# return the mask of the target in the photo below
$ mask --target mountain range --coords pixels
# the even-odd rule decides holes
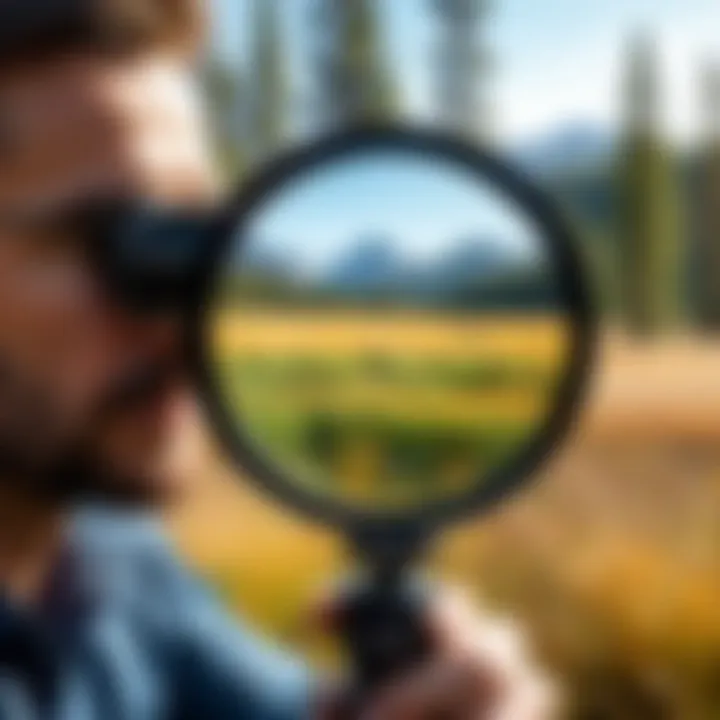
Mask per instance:
[[[517,264],[517,255],[492,237],[469,236],[455,240],[444,255],[420,262],[408,258],[394,248],[390,239],[380,236],[373,236],[357,241],[328,272],[322,280],[323,284],[343,292],[358,293],[388,290],[415,293],[430,293],[438,291],[441,279],[443,286],[459,286],[494,276],[510,269]]]
[[[606,166],[612,161],[617,145],[617,139],[610,131],[590,123],[576,121],[532,139],[524,141],[508,149],[509,156],[528,172],[543,176],[569,173],[590,167]]]

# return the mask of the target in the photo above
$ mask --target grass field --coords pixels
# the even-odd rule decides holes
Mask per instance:
[[[488,518],[455,531],[437,549],[432,561],[438,572],[470,586],[494,609],[515,616],[525,624],[541,656],[562,680],[572,705],[572,718],[716,720],[720,715],[720,363],[720,343],[678,338],[656,345],[636,345],[611,332],[603,340],[595,382],[578,429],[530,489]],[[271,504],[248,484],[239,483],[211,453],[203,482],[192,501],[173,518],[173,529],[184,552],[219,586],[231,604],[268,631],[303,648],[313,644],[302,620],[302,609],[323,583],[347,563],[338,539]],[[337,358],[352,349],[352,334],[345,321],[293,331],[275,318],[244,320],[242,328],[222,325],[219,336],[238,352],[273,346],[279,351],[325,349]],[[485,327],[472,342],[477,352],[511,354],[550,363],[559,343],[539,320]],[[368,336],[380,345],[391,341],[413,353],[421,351],[429,332],[392,319],[368,327]],[[441,326],[431,332],[445,358],[465,358],[470,342],[463,328]]]
[[[390,314],[372,316],[348,313],[327,313],[324,318],[316,313],[296,313],[290,318],[284,313],[259,312],[222,317],[215,326],[217,343],[226,349],[245,352],[273,348],[280,350],[299,352],[320,349],[326,355],[342,355],[355,350],[358,337],[362,337],[368,348],[385,349],[389,346],[409,352],[427,352],[430,342],[434,351],[444,357],[491,356],[535,357],[540,362],[552,365],[563,348],[563,325],[547,318],[502,318],[477,320],[470,317],[466,319],[441,316]]]
[[[549,414],[558,380],[567,363],[565,329],[559,319],[492,316],[490,320],[415,312],[352,312],[327,309],[301,313],[270,311],[236,312],[221,320],[216,334],[218,373],[230,404],[253,438],[284,466],[312,488],[353,502],[412,505],[467,491],[478,475],[495,469],[521,448]]]

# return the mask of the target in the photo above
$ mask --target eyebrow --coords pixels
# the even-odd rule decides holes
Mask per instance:
[[[60,204],[21,208],[0,208],[0,228],[8,228],[19,231],[32,232],[73,231],[95,235],[100,235],[104,227],[108,227],[127,207],[133,201],[132,197],[119,194],[115,196],[101,196],[80,198]]]

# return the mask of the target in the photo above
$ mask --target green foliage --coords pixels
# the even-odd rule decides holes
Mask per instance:
[[[306,451],[323,465],[332,466],[348,449],[358,445],[373,449],[382,461],[381,473],[384,478],[414,483],[437,481],[449,464],[462,461],[472,469],[494,464],[508,451],[527,428],[522,422],[501,427],[494,423],[483,427],[474,422],[446,421],[425,418],[415,419],[376,414],[358,414],[351,416],[329,413],[315,413],[308,417],[304,430],[303,445]]]
[[[631,137],[623,152],[622,175],[621,233],[624,245],[624,254],[622,272],[624,279],[624,302],[627,325],[632,332],[638,335],[653,335],[677,323],[681,315],[681,273],[679,233],[679,201],[672,162],[667,151],[659,140],[649,137]]]
[[[708,331],[716,332],[720,331],[720,67],[711,67],[707,76],[704,89],[707,118],[707,137],[698,164],[696,180],[693,190],[697,220],[695,229],[697,244],[693,270],[697,278],[695,299],[696,303],[696,317],[701,328]]]
[[[247,154],[242,137],[242,129],[239,125],[239,110],[245,95],[245,86],[242,77],[238,71],[216,58],[211,57],[205,63],[202,69],[202,79],[215,145],[215,152],[218,164],[224,176],[231,179],[237,178],[244,170],[247,160]]]
[[[359,103],[355,111],[357,117],[366,120],[384,120],[392,117],[396,110],[394,91],[387,66],[385,65],[380,37],[380,25],[377,15],[378,11],[375,5],[369,0],[348,1],[348,19],[344,41],[348,71],[358,89],[363,88],[358,94]]]
[[[632,47],[629,77],[628,126],[621,152],[619,194],[621,199],[619,216],[621,245],[623,255],[622,268],[624,304],[627,326],[634,334],[642,336],[654,335],[676,323],[681,315],[680,224],[680,196],[676,185],[677,171],[670,153],[659,132],[657,119],[654,56],[650,45],[642,43]]]
[[[450,360],[442,357],[395,356],[378,351],[346,357],[307,355],[253,355],[233,359],[221,372],[233,385],[227,388],[233,402],[241,411],[251,435],[262,441],[283,465],[294,468],[297,475],[329,482],[350,482],[355,491],[376,493],[383,499],[394,498],[402,489],[424,487],[432,494],[471,482],[478,472],[497,466],[534,425],[521,409],[516,416],[466,413],[469,403],[481,409],[486,399],[503,407],[506,397],[541,398],[554,383],[551,371],[530,359],[507,360],[487,358]]]
[[[255,0],[255,16],[254,49],[252,65],[253,86],[252,99],[252,124],[251,133],[254,153],[264,154],[276,150],[285,138],[288,116],[287,107],[286,68],[276,0]]]
[[[509,271],[490,280],[482,278],[458,288],[454,296],[449,299],[449,303],[459,312],[466,310],[473,313],[479,308],[491,310],[511,310],[542,313],[557,307],[563,310],[562,304],[557,295],[555,286],[549,281],[547,268],[540,267]]]
[[[480,32],[487,18],[489,7],[487,0],[426,0],[435,10],[440,21],[440,41],[436,58],[436,111],[443,124],[451,131],[465,136],[471,140],[486,140],[490,134],[490,121],[482,84],[490,70],[491,58],[483,45]]]
[[[355,383],[390,384],[394,387],[441,387],[447,389],[474,391],[510,389],[539,389],[552,381],[551,373],[531,360],[490,359],[470,361],[451,361],[444,359],[399,358],[379,353],[370,353],[353,358],[339,358],[310,356],[271,357],[263,355],[248,356],[230,361],[230,366],[223,371],[223,376],[237,378],[242,387],[270,387],[278,392],[320,384],[327,392],[340,382],[349,385]]]
[[[397,90],[385,57],[378,14],[378,6],[375,0],[322,0],[319,14],[323,21],[323,32],[317,41],[326,48],[318,54],[316,70],[320,86],[322,121],[334,124],[348,124],[358,122],[382,122],[394,118],[398,110]]]

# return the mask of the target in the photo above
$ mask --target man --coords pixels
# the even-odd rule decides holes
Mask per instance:
[[[86,241],[71,221],[100,199],[140,196],[182,205],[211,202],[217,189],[192,80],[192,55],[201,30],[193,0],[5,0],[0,9],[0,719],[49,718],[60,720],[173,720],[249,718],[264,720],[338,716],[340,694],[309,678],[307,671],[236,625],[175,560],[143,513],[165,503],[182,490],[183,459],[175,456],[194,413],[192,389],[185,374],[176,318],[136,316],[112,297],[89,263]],[[360,711],[377,720],[401,720],[434,716],[463,719],[504,718],[531,720],[547,717],[546,693],[524,662],[515,634],[496,628],[486,632],[472,611],[448,602],[428,614],[437,641],[431,662],[370,699]],[[121,511],[79,510],[89,500]]]

